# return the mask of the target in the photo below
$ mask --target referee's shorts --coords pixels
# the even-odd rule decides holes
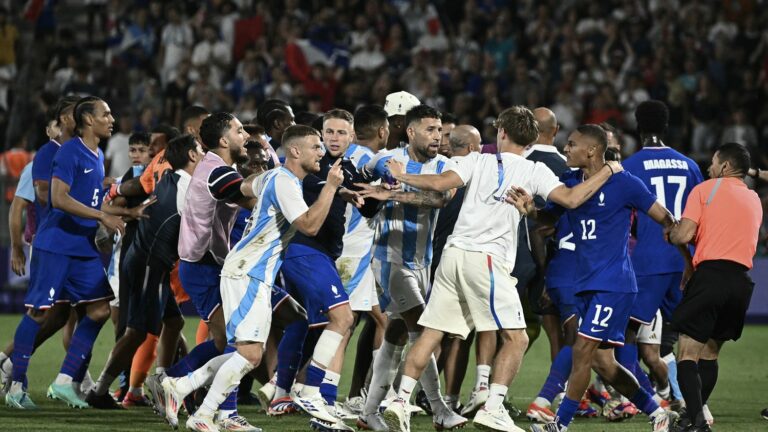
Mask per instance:
[[[673,314],[672,321],[673,329],[692,338],[701,343],[706,343],[710,338],[718,341],[737,340],[741,337],[747,310],[752,296],[754,284],[747,272],[747,267],[732,261],[724,260],[701,261],[686,285],[682,301]]]

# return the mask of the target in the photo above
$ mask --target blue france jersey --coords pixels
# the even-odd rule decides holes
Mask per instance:
[[[573,286],[576,274],[576,246],[573,232],[568,217],[564,215],[565,209],[549,200],[544,210],[560,216],[556,225],[556,232],[555,236],[556,248],[554,255],[547,265],[546,280],[547,287],[560,287]],[[569,170],[560,175],[560,181],[564,183],[567,187],[572,187],[581,182],[581,171],[573,171]]]
[[[646,213],[657,199],[640,180],[625,171],[614,175],[588,200],[579,207],[566,212],[573,231],[577,254],[575,279],[576,291],[637,292],[636,280],[628,252],[628,246],[632,213],[635,209]],[[578,182],[581,183],[581,171],[578,171]]]
[[[645,147],[622,163],[626,170],[637,177],[652,191],[656,194],[658,202],[669,210],[675,218],[680,219],[689,194],[695,186],[703,181],[702,173],[696,163],[670,147]],[[663,228],[645,214],[637,214],[637,242],[631,256],[634,269],[637,275],[650,275],[683,272],[684,262],[676,247],[666,242],[663,237]]]
[[[69,195],[75,200],[88,207],[98,210],[102,205],[104,170],[104,156],[101,150],[94,152],[83,143],[80,137],[75,137],[63,144],[53,159],[52,178],[60,180],[70,187]],[[95,219],[82,218],[52,207],[49,201],[47,217],[42,222],[33,243],[35,248],[38,249],[70,256],[95,257],[99,256],[94,240],[98,225]]]
[[[60,144],[53,139],[40,148],[35,154],[33,162],[32,177],[33,183],[40,181],[44,181],[50,183],[52,174],[53,161],[55,156],[60,148]],[[38,200],[34,199],[37,220],[39,224],[44,220],[48,210],[47,206],[41,206]],[[49,194],[48,199],[50,202],[50,184],[49,187]]]

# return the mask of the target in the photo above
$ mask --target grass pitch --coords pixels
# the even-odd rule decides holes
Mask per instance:
[[[75,410],[45,398],[45,391],[58,372],[64,353],[60,336],[55,336],[41,347],[32,358],[29,373],[29,385],[32,397],[41,409],[27,413],[0,406],[0,430],[19,431],[170,431],[169,427],[147,407],[122,411]],[[720,365],[719,381],[709,404],[716,421],[714,430],[747,432],[768,431],[768,421],[760,419],[760,411],[768,405],[768,361],[768,327],[750,326],[745,329],[743,338],[737,343],[726,344]],[[539,338],[525,358],[521,372],[511,387],[510,394],[515,405],[524,410],[537,393],[546,376],[550,364],[546,338]],[[282,419],[270,418],[253,407],[244,407],[239,411],[254,424],[268,431],[308,431],[308,417],[295,415]],[[577,420],[569,430],[574,432],[589,431],[650,431],[644,415],[635,419],[621,423],[607,423],[603,419]],[[96,344],[90,370],[95,379],[99,374],[113,343],[113,327],[109,324],[104,327]],[[20,316],[0,315],[0,345],[11,340]],[[354,355],[352,351],[348,356],[339,391],[341,400],[346,393]],[[432,431],[431,418],[422,416],[413,419],[412,431]],[[462,391],[463,400],[467,400],[474,378],[472,363]],[[188,340],[193,340],[197,321],[189,319],[185,331]],[[517,424],[527,429],[528,420],[518,418]],[[181,416],[182,429],[186,417]],[[474,429],[470,424],[466,430]]]

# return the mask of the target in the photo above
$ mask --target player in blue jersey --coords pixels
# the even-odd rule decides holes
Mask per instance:
[[[114,119],[107,104],[97,97],[85,97],[73,107],[77,135],[63,144],[54,157],[48,214],[40,226],[33,244],[35,251],[33,255],[29,290],[25,302],[29,309],[16,330],[13,355],[13,381],[5,403],[16,408],[29,408],[34,406],[24,388],[26,370],[33,351],[33,343],[48,310],[60,299],[67,298],[73,305],[84,304],[85,314],[78,323],[59,374],[48,390],[48,397],[62,400],[73,407],[84,408],[88,406],[77,394],[73,385],[73,379],[89,357],[92,346],[104,322],[109,316],[108,300],[112,297],[95,243],[95,234],[100,223],[110,230],[123,232],[124,222],[120,217],[110,215],[100,210],[103,193],[104,157],[98,146],[99,141],[111,135]]]
[[[682,298],[680,287],[685,264],[676,247],[664,241],[661,227],[644,214],[638,213],[636,219],[636,243],[631,256],[638,287],[638,295],[632,310],[624,348],[616,351],[619,360],[625,368],[635,367],[637,377],[647,390],[651,390],[650,382],[637,363],[639,347],[644,361],[649,365],[658,385],[659,396],[669,400],[670,394],[667,364],[676,365],[670,343],[663,354],[665,361],[660,358],[659,345],[641,344],[635,345],[638,330],[641,324],[647,325],[653,321],[657,310],[661,309],[665,321],[670,322],[672,312]],[[658,202],[670,211],[676,219],[680,218],[689,193],[695,186],[704,180],[697,163],[675,150],[665,146],[661,139],[667,128],[669,114],[666,105],[659,101],[651,100],[640,103],[635,112],[643,148],[623,163],[626,170],[640,179],[657,197]]]
[[[614,357],[613,347],[623,345],[625,331],[637,290],[635,278],[628,253],[631,212],[638,209],[666,227],[674,224],[675,220],[665,208],[656,202],[656,198],[637,178],[627,173],[617,173],[583,205],[566,213],[574,234],[578,272],[575,278],[577,306],[581,320],[577,339],[574,344],[572,366],[565,397],[559,407],[555,420],[544,425],[533,425],[532,431],[559,432],[567,429],[588,386],[592,367],[609,383],[652,418],[653,431],[669,431],[669,416],[637,382],[630,372],[621,367]],[[581,125],[571,134],[565,149],[569,166],[578,168],[577,181],[588,177],[605,165],[604,153],[607,147],[606,131],[596,125]],[[513,188],[510,192],[510,200],[522,211],[542,221],[554,221],[551,215],[563,212],[552,205],[550,212],[543,212],[540,217],[530,196],[523,189]]]

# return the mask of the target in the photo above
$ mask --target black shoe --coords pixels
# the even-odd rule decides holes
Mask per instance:
[[[415,402],[417,406],[424,410],[427,415],[432,416],[433,414],[429,401],[424,390],[421,390],[417,393]]]
[[[761,415],[763,419],[768,420],[768,408],[762,410]]]
[[[113,410],[120,410],[124,409],[122,405],[118,404],[112,396],[108,392],[102,395],[98,395],[92,390],[86,395],[85,401],[92,407],[96,409]]]
[[[249,406],[260,406],[260,402],[257,396],[250,392],[246,394],[238,394],[238,405]]]

